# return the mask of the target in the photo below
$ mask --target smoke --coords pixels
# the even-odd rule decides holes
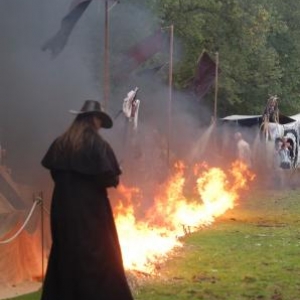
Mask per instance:
[[[63,52],[56,59],[51,59],[49,53],[41,52],[41,47],[59,28],[61,20],[67,12],[70,4],[70,0],[28,0],[24,1],[14,0],[0,0],[0,26],[5,29],[0,32],[1,46],[0,109],[1,145],[7,149],[7,164],[12,168],[12,174],[17,181],[38,185],[48,173],[40,166],[40,161],[53,139],[64,131],[73,120],[73,116],[67,112],[71,109],[79,110],[85,99],[102,99],[103,91],[104,11],[103,1],[93,1],[75,27]],[[167,167],[168,149],[173,157],[184,157],[190,153],[193,141],[202,122],[210,113],[202,107],[189,95],[173,91],[172,97],[167,83],[168,55],[162,56],[161,61],[166,64],[159,77],[133,76],[125,82],[111,82],[109,112],[114,117],[121,108],[127,92],[137,86],[139,87],[138,97],[141,101],[139,119],[138,131],[134,133],[134,137],[126,135],[126,123],[122,115],[117,118],[113,129],[107,131],[103,130],[103,134],[116,150],[117,156],[124,162],[128,158],[128,163],[143,158],[142,172],[153,173],[152,178],[157,178],[154,161]],[[110,12],[110,37],[111,67],[118,54],[127,49],[137,40],[146,36],[161,25],[159,21],[148,11],[141,6],[134,6],[124,1],[114,7]],[[174,48],[176,49],[174,59],[181,59],[180,41],[175,40]],[[151,163],[152,171],[143,168]],[[128,146],[125,150],[124,143]]]
[[[40,161],[50,142],[55,136],[61,133],[72,119],[67,112],[72,108],[80,107],[83,97],[96,97],[99,92],[92,86],[89,71],[85,66],[80,53],[80,48],[70,42],[63,53],[55,60],[51,60],[48,55],[40,50],[43,43],[58,29],[61,18],[67,9],[66,1],[43,1],[31,0],[27,1],[5,0],[0,2],[0,18],[1,28],[6,28],[0,32],[1,46],[1,72],[0,93],[1,143],[7,150],[7,164],[11,167],[13,176],[18,180],[33,183],[39,178],[41,172]]]

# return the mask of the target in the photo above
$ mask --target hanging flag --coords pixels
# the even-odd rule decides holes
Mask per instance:
[[[131,72],[136,69],[139,65],[145,62],[155,54],[163,50],[165,35],[160,28],[149,36],[145,38],[137,44],[127,50],[122,56],[120,64],[116,67],[117,73],[114,77],[117,78],[122,78],[127,76]]]
[[[84,2],[91,2],[91,0],[73,0],[71,4],[69,9],[69,13],[79,5]]]
[[[146,77],[152,77],[154,76],[164,68],[167,64],[168,63],[164,63],[159,65],[158,66],[144,69],[136,73],[138,74],[135,75],[139,76]]]
[[[163,35],[161,29],[158,29],[155,33],[151,35],[144,39],[136,45],[131,48],[127,51],[127,56],[132,59],[136,66],[137,66],[144,62],[152,56],[158,52],[162,50],[163,42]]]
[[[200,57],[198,61],[196,72],[195,76],[192,82],[192,86],[197,96],[201,98],[206,95],[209,90],[214,83],[215,82],[216,72],[216,65],[215,63],[210,57],[206,51],[204,51]],[[219,69],[218,72],[220,72]]]
[[[53,58],[60,54],[64,48],[73,29],[76,24],[92,0],[73,0],[70,7],[69,13],[63,18],[61,22],[61,26],[58,32],[51,38],[42,46],[42,50],[45,51],[49,50]]]

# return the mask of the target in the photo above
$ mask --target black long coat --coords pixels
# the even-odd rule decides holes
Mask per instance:
[[[125,275],[119,242],[111,208],[107,194],[106,187],[117,186],[121,172],[113,151],[107,142],[102,139],[97,133],[87,129],[85,133],[86,141],[85,148],[77,154],[71,155],[58,149],[59,140],[53,142],[42,161],[44,167],[51,170],[51,174],[55,184],[51,207],[51,217],[52,245],[41,300],[133,300]]]

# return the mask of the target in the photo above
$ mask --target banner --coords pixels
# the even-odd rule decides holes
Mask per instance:
[[[216,75],[216,65],[214,61],[209,56],[206,51],[204,51],[201,56],[198,62],[195,76],[192,83],[193,88],[196,94],[201,98],[205,96],[213,84],[214,84]]]
[[[137,68],[141,64],[145,62],[155,54],[163,50],[164,46],[164,42],[165,36],[161,30],[162,29],[158,29],[157,31],[152,34],[136,44],[127,50],[122,56],[120,63],[117,64],[115,68],[115,73],[114,77],[117,79],[121,79],[128,76],[128,74]]]
[[[61,24],[59,31],[42,46],[42,51],[50,51],[52,57],[54,58],[61,53],[64,48],[73,29],[76,24],[88,6],[93,0],[74,0],[71,4],[70,10],[68,14],[62,19]]]

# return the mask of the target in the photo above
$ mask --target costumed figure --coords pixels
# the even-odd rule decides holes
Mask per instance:
[[[124,270],[118,236],[106,188],[118,186],[121,171],[112,148],[98,133],[99,128],[112,128],[113,122],[109,115],[103,112],[98,101],[86,100],[80,111],[73,111],[77,116],[69,129],[52,143],[42,161],[42,165],[50,170],[54,185],[51,207],[51,222],[52,244],[41,300],[133,300]]]
[[[277,138],[275,142],[275,164],[274,173],[275,177],[274,178],[279,186],[280,187],[284,187],[289,185],[291,180],[291,175],[290,171],[292,167],[292,159],[290,145],[286,137],[282,137],[284,138]]]
[[[126,162],[123,167],[126,168],[126,164],[128,167],[127,172],[128,178],[130,178],[130,184],[136,184],[135,178],[137,177],[136,173],[138,168],[132,168],[132,163],[141,157],[141,151],[137,136],[138,116],[139,112],[140,102],[137,98],[138,87],[135,87],[135,89],[130,90],[127,94],[123,101],[121,113],[123,113],[125,121],[124,128],[124,143],[123,141],[124,149],[123,153]]]
[[[274,123],[278,124],[279,122],[279,117],[278,98],[275,94],[274,96],[270,96],[267,102],[267,104],[262,115],[262,122],[261,126],[263,134],[264,134],[267,140],[270,138],[275,139],[275,137],[270,135],[274,135],[274,132],[270,132],[269,123]]]
[[[139,110],[140,100],[136,99],[137,95],[138,88],[137,87],[129,92],[128,91],[127,97],[124,99],[123,104],[123,109],[122,109],[125,116],[131,122],[133,122],[133,128],[136,129],[137,129],[138,119],[138,114]]]
[[[281,146],[278,152],[279,153],[280,161],[280,167],[283,169],[291,169],[292,163],[292,151],[291,146],[286,137],[283,137],[281,140]]]
[[[237,141],[237,158],[242,161],[249,167],[253,166],[252,165],[252,154],[249,143],[244,140],[242,135],[240,132],[236,132],[234,136],[236,141]]]

